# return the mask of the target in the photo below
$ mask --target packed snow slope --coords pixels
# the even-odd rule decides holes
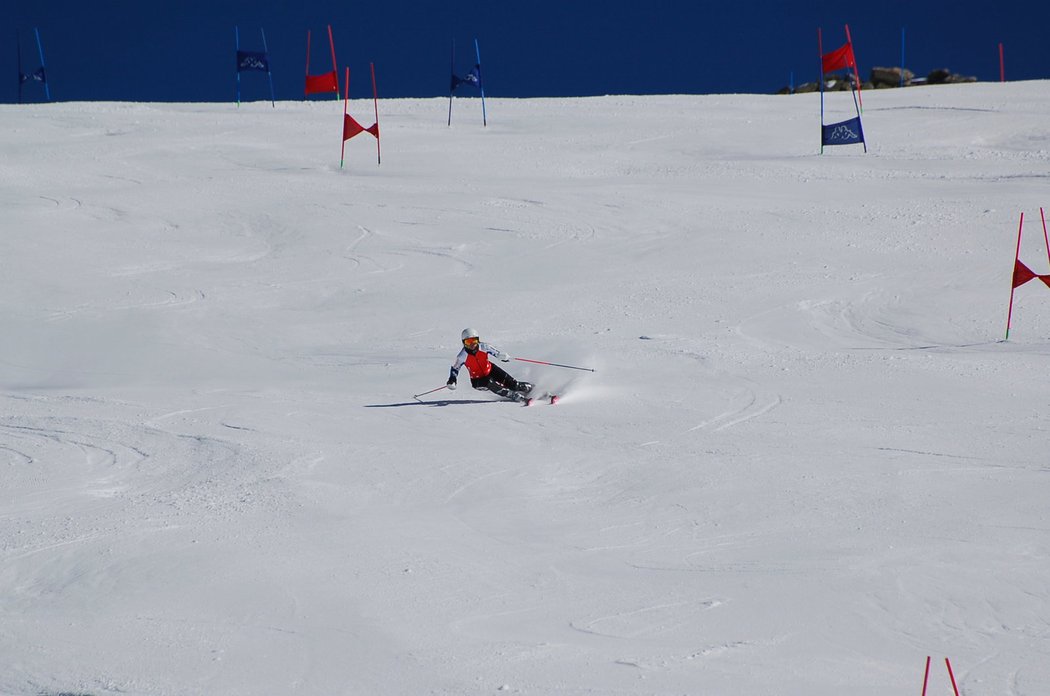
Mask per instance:
[[[1009,340],[1004,341],[1019,214],[1026,213],[1020,258],[1038,273],[1049,272],[1039,206],[1050,206],[1050,82],[923,87],[863,94],[868,145],[819,149],[819,95],[488,100],[485,128],[478,100],[457,99],[450,129],[445,99],[379,101],[382,165],[368,133],[353,139],[339,168],[342,102],[215,104],[62,103],[0,108],[0,694],[17,696],[430,695],[880,696],[920,692],[926,656],[933,656],[928,694],[951,694],[945,656],[965,696],[1044,696],[1050,688],[1050,436],[1047,426],[1050,294],[1039,280],[1017,288]],[[443,386],[466,325],[515,357],[594,369],[590,372],[511,360],[510,373],[565,395],[560,405],[523,408],[469,387],[412,397]],[[853,115],[849,95],[828,95],[828,122]],[[370,126],[371,101],[351,100],[350,113]]]

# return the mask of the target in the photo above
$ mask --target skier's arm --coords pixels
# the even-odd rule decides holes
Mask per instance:
[[[511,358],[510,354],[505,352],[490,344],[482,342],[479,346],[479,349],[498,359],[503,362],[509,362]]]
[[[466,358],[466,350],[461,350],[450,369],[449,377],[447,383],[446,383],[449,388],[454,390],[456,385],[459,369],[464,365]]]

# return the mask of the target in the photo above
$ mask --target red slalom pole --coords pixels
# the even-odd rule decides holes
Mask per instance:
[[[340,168],[343,168],[345,154],[346,132],[346,122],[349,87],[349,66],[346,69],[345,85],[344,108],[344,115],[341,133],[341,149]]]
[[[931,661],[931,657],[927,656],[926,664],[922,689],[922,696],[926,696],[927,685]]]
[[[330,44],[332,61],[333,61],[333,75],[336,81],[336,99],[338,99],[338,78],[336,56],[334,46],[334,40],[330,23],[327,27]]]
[[[1050,237],[1048,237],[1046,222],[1044,211],[1042,207],[1040,207],[1040,213],[1044,234],[1044,240],[1046,243],[1048,257],[1048,261],[1050,261]]]
[[[1022,210],[1020,217],[1017,245],[1015,252],[1015,262],[1011,271],[1011,291],[1008,312],[1008,316],[1005,339],[1003,340],[1008,340],[1012,316],[1012,308],[1014,300],[1014,296],[1016,287],[1013,281],[1014,274],[1016,270],[1019,257],[1019,250],[1020,248],[1024,214]]]
[[[847,37],[847,41],[850,46],[850,51],[854,76],[857,82],[857,92],[859,104],[859,111],[863,113],[863,105],[861,85],[858,69],[856,64],[855,53],[853,48],[851,35],[848,24],[845,27],[845,32]]]
[[[948,672],[953,688],[955,696],[959,696],[959,691],[957,687],[956,682],[949,659],[946,656],[945,660]]]
[[[514,358],[515,360],[520,361],[538,364],[578,370],[585,371],[595,372],[595,369],[591,368],[568,365],[544,361],[521,358]]]
[[[377,142],[377,165],[381,163],[380,136],[378,116],[378,102],[374,63],[373,61],[370,65],[373,88],[374,107],[375,117],[375,135]],[[1050,252],[1050,245],[1048,245],[1048,252]]]
[[[1004,54],[1003,44],[1001,41],[998,46],[999,50],[1000,81],[1001,82],[1005,82]]]

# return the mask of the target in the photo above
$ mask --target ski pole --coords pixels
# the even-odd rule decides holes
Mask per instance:
[[[439,387],[419,394],[413,395],[413,399],[419,400],[419,397],[439,391],[443,389],[448,389],[448,384]]]
[[[577,370],[595,372],[595,369],[591,368],[568,365],[544,361],[521,358],[514,358],[515,360],[532,363],[551,366]]]

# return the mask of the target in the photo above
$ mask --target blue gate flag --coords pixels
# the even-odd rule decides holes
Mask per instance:
[[[269,72],[269,67],[267,52],[251,51],[245,51],[237,50],[237,72],[254,71]]]
[[[865,143],[860,116],[848,120],[832,124],[822,125],[822,145],[843,145],[861,143]]]
[[[33,72],[27,73],[23,71],[21,49],[20,32],[16,32],[16,38],[18,57],[18,100],[21,104],[23,100],[23,86],[29,82],[38,82],[43,86],[47,100],[51,101],[49,86],[47,80],[46,70],[42,46],[38,29],[34,29],[40,58],[40,67]]]
[[[19,73],[19,79],[20,83],[24,83],[30,80],[43,83],[46,83],[46,77],[45,68],[42,66],[31,74]]]
[[[449,97],[449,110],[448,125],[451,126],[452,105],[454,93],[458,86],[466,84],[479,90],[481,99],[483,120],[483,125],[487,125],[487,120],[485,102],[485,93],[481,70],[480,50],[477,39],[474,40],[476,61],[472,70],[464,77],[457,76],[455,72],[455,39],[452,43],[450,69],[451,75]]]
[[[451,81],[450,90],[453,91],[461,84],[465,83],[476,87],[480,87],[480,65],[475,65],[474,69],[464,77],[461,78],[453,73],[451,77]]]
[[[235,26],[236,73],[237,89],[237,103],[239,108],[241,101],[241,72],[248,71],[264,72],[267,74],[271,93],[271,104],[275,109],[275,99],[272,76],[268,56],[268,49],[264,30],[260,28],[263,47],[263,51],[246,51],[240,49],[239,32],[239,27]]]

